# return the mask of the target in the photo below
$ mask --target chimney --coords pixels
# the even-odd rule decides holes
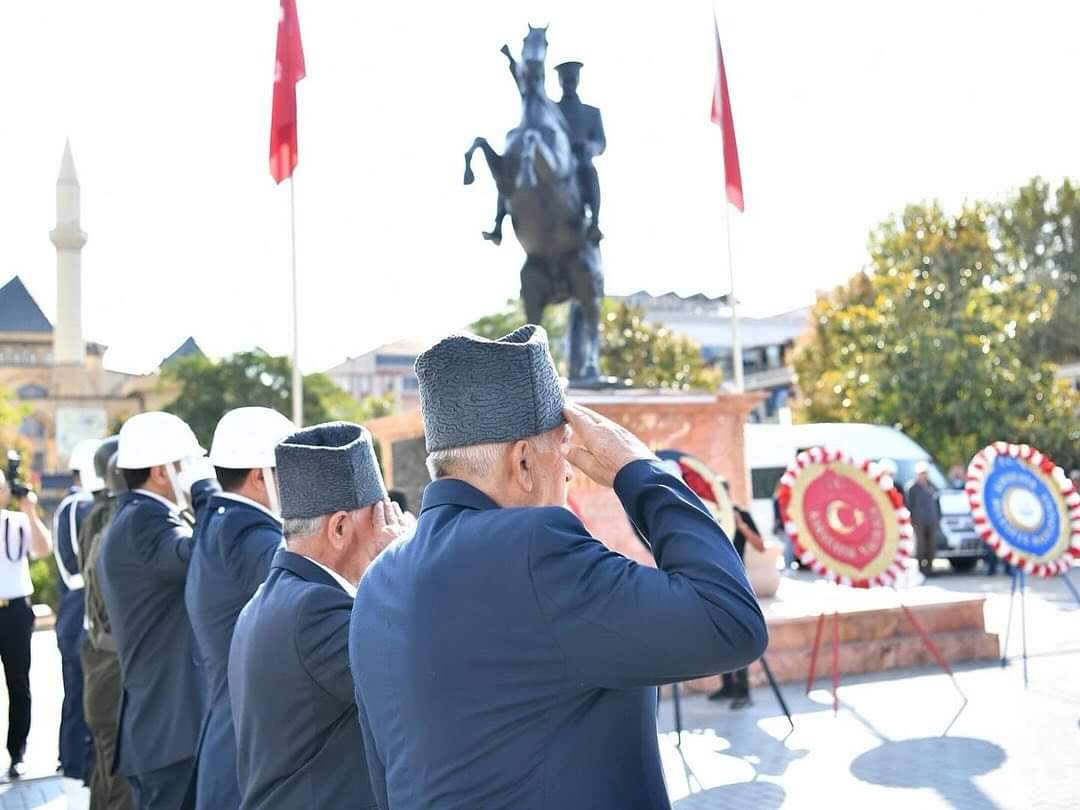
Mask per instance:
[[[56,228],[50,232],[50,238],[57,250],[57,300],[54,330],[54,364],[83,366],[87,358],[82,330],[81,271],[81,251],[88,237],[80,228],[80,189],[69,141],[65,145],[57,186]]]

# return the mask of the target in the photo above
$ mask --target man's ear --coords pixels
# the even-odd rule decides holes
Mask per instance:
[[[155,465],[150,468],[149,480],[158,486],[162,486],[168,484],[169,480],[165,465]]]
[[[349,513],[344,511],[340,511],[330,514],[327,518],[326,529],[328,538],[333,548],[339,551],[344,548],[349,532],[347,524],[349,517]]]
[[[523,491],[532,493],[534,486],[533,476],[535,459],[532,457],[531,448],[527,440],[519,440],[513,443],[510,453],[511,459],[511,472],[513,480]]]

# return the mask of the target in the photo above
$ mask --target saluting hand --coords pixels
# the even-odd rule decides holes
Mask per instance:
[[[625,428],[589,409],[575,404],[568,404],[564,409],[564,415],[572,429],[571,443],[562,445],[562,451],[570,462],[597,483],[607,487],[613,486],[615,477],[623,467],[635,460],[657,458],[646,445]]]
[[[396,503],[387,498],[373,505],[372,514],[372,522],[377,553],[381,553],[391,542],[411,531],[416,523],[414,516],[408,512],[403,512]]]

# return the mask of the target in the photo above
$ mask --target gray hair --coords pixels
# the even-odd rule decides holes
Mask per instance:
[[[428,455],[426,463],[431,479],[436,480],[441,478],[467,476],[474,478],[484,478],[499,462],[506,451],[514,442],[502,442],[481,444],[455,448],[450,448],[434,451]],[[561,426],[526,439],[535,451],[544,452],[556,449],[567,427]]]
[[[286,540],[313,535],[319,533],[322,529],[327,517],[325,514],[321,516],[301,518],[288,518],[284,520],[284,535]]]
[[[510,445],[509,442],[482,444],[464,447],[441,449],[429,454],[426,462],[429,473],[433,480],[464,475],[475,478],[483,478],[494,468]]]

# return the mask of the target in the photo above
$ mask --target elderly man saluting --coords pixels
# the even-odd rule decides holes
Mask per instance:
[[[364,570],[386,545],[407,530],[413,522],[388,500],[367,430],[351,423],[329,423],[297,431],[276,448],[277,473],[287,549],[276,552],[267,578],[237,619],[229,655],[228,684],[237,744],[237,768],[242,810],[299,810],[303,808],[363,810],[375,807],[366,769],[348,659],[348,629],[353,598]]]
[[[379,808],[399,810],[475,808],[627,810],[669,808],[659,757],[655,721],[657,685],[744,667],[764,653],[767,629],[738,555],[704,505],[629,432],[584,408],[565,406],[543,328],[528,325],[495,342],[467,335],[448,337],[416,360],[432,483],[427,488],[414,536],[390,547],[368,570],[352,613],[350,651],[367,757]],[[629,518],[651,542],[658,569],[643,567],[605,548],[564,505],[573,464],[601,486],[613,486]]]

